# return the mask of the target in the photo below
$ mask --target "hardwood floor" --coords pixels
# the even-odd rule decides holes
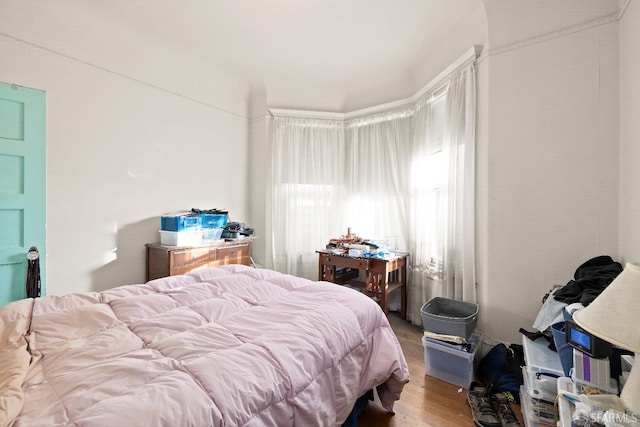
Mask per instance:
[[[395,415],[386,412],[382,407],[377,399],[369,404],[366,410],[359,418],[358,427],[407,427],[416,426],[439,427],[471,427],[475,425],[473,421],[470,409],[466,402],[467,390],[425,374],[424,357],[424,349],[421,341],[423,330],[403,320],[395,313],[389,313],[389,319],[390,323],[402,347],[410,372],[410,382],[405,386],[400,400],[396,402],[394,407]],[[519,405],[513,405],[514,410],[520,419],[522,426],[524,426]]]

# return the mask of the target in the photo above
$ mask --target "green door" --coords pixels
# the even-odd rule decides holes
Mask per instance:
[[[0,306],[26,297],[27,252],[31,246],[36,246],[40,253],[40,263],[42,290],[44,295],[46,271],[46,234],[45,230],[46,214],[46,118],[45,95],[43,91],[25,88],[0,82]]]

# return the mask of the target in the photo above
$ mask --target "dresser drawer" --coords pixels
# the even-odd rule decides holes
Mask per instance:
[[[235,246],[217,249],[216,262],[217,265],[235,264],[239,264],[250,265],[250,258],[251,254],[249,245],[242,245],[240,246]]]
[[[177,275],[184,274],[199,268],[203,268],[213,266],[216,260],[216,250],[213,248],[199,248],[195,249],[171,251],[170,255],[171,259],[170,263],[171,269],[171,275]]]
[[[323,254],[320,255],[322,263],[327,265],[367,270],[370,264],[369,260],[360,258],[354,258]]]
[[[168,276],[185,274],[198,269],[221,266],[227,264],[238,264],[251,265],[251,240],[247,239],[241,242],[219,242],[203,245],[184,247],[170,246],[154,243],[146,244],[147,252],[147,280]]]

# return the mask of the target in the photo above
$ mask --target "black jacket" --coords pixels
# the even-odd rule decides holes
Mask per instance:
[[[623,268],[621,264],[615,261],[609,256],[603,255],[590,259],[578,267],[574,274],[574,280],[569,281],[566,285],[561,288],[554,293],[555,300],[569,304],[579,302],[586,306],[590,303],[622,272]]]

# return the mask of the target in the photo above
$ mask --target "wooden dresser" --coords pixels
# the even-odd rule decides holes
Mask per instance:
[[[146,280],[151,280],[162,277],[184,274],[200,268],[215,267],[228,264],[238,264],[251,265],[251,239],[237,241],[214,243],[205,245],[191,246],[168,246],[155,243],[146,244],[147,255],[146,264]]]

